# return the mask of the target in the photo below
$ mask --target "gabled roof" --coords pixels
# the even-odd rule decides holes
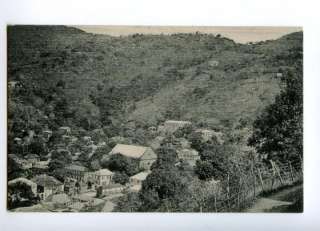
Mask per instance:
[[[33,178],[32,178],[31,182],[32,181],[38,185],[45,187],[56,187],[62,185],[62,183],[58,180],[55,178],[51,176],[45,175],[47,174],[41,174],[43,175],[38,175]]]
[[[39,155],[35,154],[29,154],[25,156],[26,159],[39,158]]]
[[[86,168],[86,167],[78,165],[70,165],[64,168],[68,170],[78,171],[85,172],[89,170]]]
[[[8,157],[12,159],[21,159],[15,154],[8,154]]]
[[[111,150],[110,154],[120,154],[127,157],[134,158],[138,159],[138,158],[142,157],[144,153],[145,153],[148,148],[149,147],[131,145],[119,144],[118,144]]]
[[[32,181],[22,177],[18,178],[17,178],[9,181],[8,183],[9,185],[14,184],[18,182],[21,182],[31,186],[33,185],[37,185]]]
[[[152,172],[148,171],[143,171],[145,172],[141,172],[137,174],[130,177],[130,179],[134,179],[142,181],[146,179],[146,177]]]
[[[101,169],[97,171],[96,170],[95,174],[101,176],[109,175],[113,175],[113,172],[109,171],[111,170],[105,169]]]

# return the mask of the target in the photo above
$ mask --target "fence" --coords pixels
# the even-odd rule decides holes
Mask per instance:
[[[283,187],[293,185],[303,180],[303,174],[302,161],[290,162],[283,164],[277,164],[271,160],[269,165],[265,165],[255,166],[253,163],[245,173],[238,168],[239,172],[237,179],[232,182],[228,175],[226,181],[221,182],[220,190],[215,192],[211,198],[207,201],[205,210],[209,212],[238,212],[247,207],[254,202],[258,195],[265,192],[269,192]]]

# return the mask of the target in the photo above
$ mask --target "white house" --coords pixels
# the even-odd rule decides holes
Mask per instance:
[[[166,133],[173,133],[179,129],[180,128],[186,127],[187,126],[191,126],[192,123],[189,121],[182,121],[170,120],[166,120],[164,124],[164,128],[163,128]]]
[[[113,155],[118,154],[134,159],[139,160],[139,167],[146,170],[150,169],[151,165],[156,161],[157,157],[157,156],[150,147],[138,146],[133,145],[117,144],[111,151],[108,155]]]
[[[130,177],[129,181],[130,187],[131,185],[130,189],[133,191],[139,191],[141,189],[142,185],[142,183],[147,177],[151,172],[152,171],[143,171],[145,172],[141,172],[135,175]]]
[[[114,174],[114,173],[107,169],[101,169],[95,172],[95,180],[97,185],[100,186],[106,186],[110,184],[113,176]]]
[[[201,159],[200,158],[198,151],[197,151],[193,149],[179,149],[181,150],[177,150],[177,153],[179,160],[182,160],[188,163],[192,166],[195,166],[197,160]]]

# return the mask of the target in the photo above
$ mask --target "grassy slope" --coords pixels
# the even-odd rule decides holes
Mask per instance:
[[[232,124],[241,118],[254,118],[264,106],[270,103],[279,91],[279,80],[274,77],[279,68],[294,65],[288,57],[302,49],[302,33],[297,33],[287,36],[275,41],[270,41],[254,45],[239,45],[228,39],[198,34],[181,34],[169,36],[163,35],[140,35],[118,38],[102,35],[89,34],[73,28],[63,27],[9,27],[8,32],[8,60],[9,80],[14,79],[21,74],[35,83],[38,87],[47,88],[53,86],[61,79],[65,80],[67,85],[66,92],[75,106],[80,101],[87,98],[90,92],[95,92],[98,83],[105,87],[114,86],[128,88],[127,94],[129,99],[126,118],[141,121],[150,125],[165,119],[189,119],[196,122],[201,121],[211,122],[214,127],[225,126],[228,121]],[[211,60],[219,60],[219,66],[213,67],[207,64]]]

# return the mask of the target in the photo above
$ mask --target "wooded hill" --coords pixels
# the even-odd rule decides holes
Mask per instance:
[[[118,135],[122,127],[132,120],[141,127],[156,125],[167,119],[190,120],[201,126],[205,125],[218,130],[230,129],[240,125],[249,126],[263,108],[271,103],[280,90],[280,75],[275,74],[294,67],[296,61],[302,59],[302,32],[294,33],[273,41],[245,44],[239,44],[225,37],[198,33],[194,34],[150,35],[135,34],[123,37],[114,37],[87,33],[75,28],[62,26],[8,26],[8,81],[19,81],[19,89],[9,90],[9,137],[18,136],[22,130],[32,129],[36,131],[46,124],[53,130],[58,126],[80,127],[90,130],[101,127],[113,128],[110,135]]]

